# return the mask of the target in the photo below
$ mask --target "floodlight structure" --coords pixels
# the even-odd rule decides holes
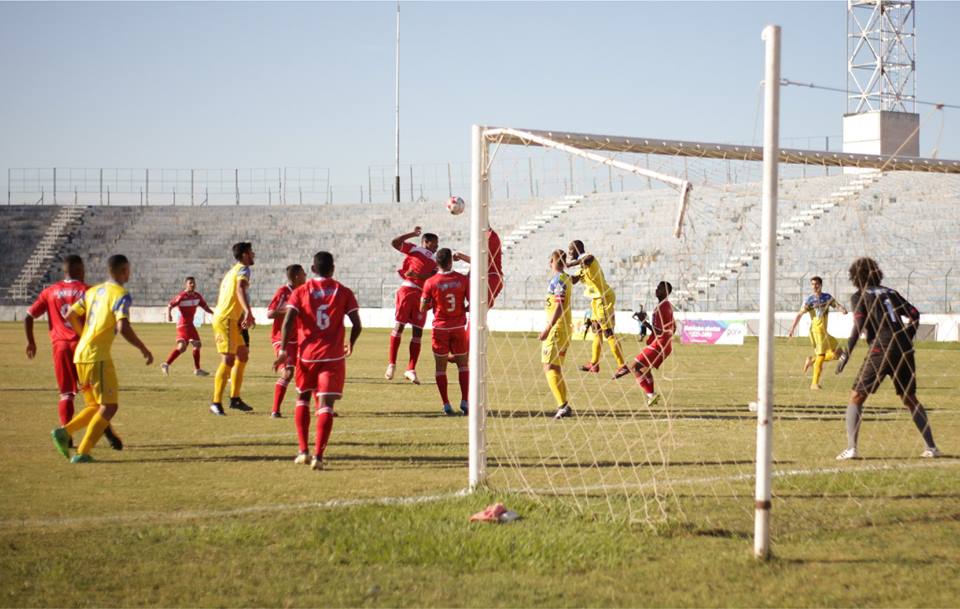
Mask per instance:
[[[856,114],[874,111],[914,112],[916,97],[916,41],[914,0],[848,0],[847,27],[848,72],[847,77],[847,112]]]

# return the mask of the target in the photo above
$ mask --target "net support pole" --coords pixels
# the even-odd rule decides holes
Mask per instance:
[[[470,241],[471,271],[470,275],[469,386],[468,394],[469,410],[468,422],[469,430],[469,489],[473,490],[483,483],[486,475],[486,449],[485,436],[487,341],[488,279],[487,275],[489,214],[488,146],[481,126],[473,124],[471,134],[472,167],[471,174],[471,216]]]
[[[763,29],[762,38],[765,43],[764,95],[764,134],[761,229],[760,312],[758,367],[755,513],[754,554],[756,558],[765,559],[770,555],[769,533],[771,501],[772,436],[775,302],[774,297],[775,282],[778,160],[779,149],[780,26],[770,25]]]

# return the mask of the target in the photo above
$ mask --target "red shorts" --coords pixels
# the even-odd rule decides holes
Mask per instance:
[[[55,374],[59,390],[61,394],[76,394],[78,390],[78,377],[76,367],[73,361],[74,353],[77,346],[78,342],[74,341],[57,341],[52,344],[52,352]]]
[[[285,367],[291,368],[296,367],[298,351],[298,343],[294,342],[288,342],[286,346],[286,352],[287,356],[285,364]],[[279,341],[273,344],[275,356],[279,355],[280,345]]]
[[[177,341],[183,340],[184,341],[201,341],[196,327],[192,324],[188,325],[177,325]]]
[[[321,362],[306,362],[302,360],[297,362],[295,377],[295,381],[298,393],[313,392],[317,396],[331,395],[342,396],[344,387],[346,366],[344,359]]]
[[[431,336],[433,354],[444,356],[451,354],[457,356],[467,354],[469,350],[469,342],[468,335],[465,328],[447,329],[437,328],[433,328]]]
[[[420,311],[420,303],[422,296],[422,290],[401,285],[396,294],[395,322],[409,324],[417,328],[423,328],[426,318],[426,313]]]
[[[496,297],[502,292],[503,286],[503,278],[501,274],[493,273],[488,273],[488,308],[493,308],[495,303]]]
[[[652,367],[658,369],[663,362],[672,352],[672,343],[668,342],[662,345],[656,342],[653,342],[643,349],[641,353],[635,357],[635,361],[645,367]]]

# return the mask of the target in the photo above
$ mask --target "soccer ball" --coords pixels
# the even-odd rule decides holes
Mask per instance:
[[[458,196],[454,196],[449,199],[446,204],[446,207],[449,212],[454,215],[458,215],[462,213],[465,209],[465,203],[462,198]]]

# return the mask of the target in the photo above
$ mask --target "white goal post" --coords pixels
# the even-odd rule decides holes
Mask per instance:
[[[769,515],[771,496],[773,385],[774,278],[777,246],[777,195],[778,167],[780,163],[832,167],[960,174],[960,161],[910,157],[900,157],[780,148],[778,131],[779,111],[779,26],[769,26],[762,31],[766,49],[764,125],[763,146],[744,146],[635,137],[473,125],[471,131],[471,238],[470,253],[474,272],[470,273],[469,438],[469,488],[473,490],[483,485],[487,477],[488,343],[488,300],[487,277],[491,171],[494,157],[501,146],[534,146],[553,149],[625,172],[655,180],[677,190],[679,198],[673,232],[676,237],[682,237],[685,210],[692,190],[690,181],[618,159],[617,154],[656,154],[685,157],[742,161],[763,161],[761,228],[760,314],[757,401],[757,439],[755,492],[755,556],[763,558],[769,555]]]

